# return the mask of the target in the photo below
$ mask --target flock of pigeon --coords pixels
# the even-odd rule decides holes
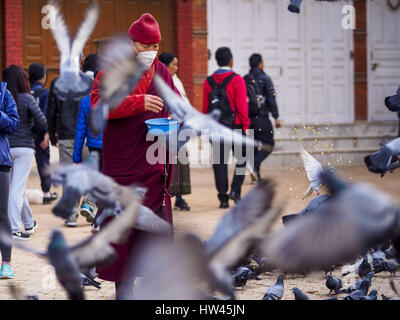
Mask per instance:
[[[261,274],[275,270],[282,271],[276,282],[266,292],[262,300],[279,300],[283,298],[285,277],[291,273],[305,274],[321,270],[326,272],[326,286],[333,295],[331,300],[338,299],[336,295],[345,294],[344,300],[377,300],[377,290],[369,291],[375,274],[382,272],[393,274],[400,268],[400,210],[398,204],[388,195],[366,183],[349,183],[338,176],[334,168],[325,168],[305,150],[300,151],[310,184],[303,198],[310,197],[314,190],[317,194],[300,213],[281,217],[284,227],[274,232],[270,230],[281,215],[284,203],[275,203],[275,183],[268,179],[261,181],[240,201],[221,218],[211,237],[203,241],[195,233],[188,233],[179,241],[166,241],[162,236],[156,236],[144,246],[140,258],[130,263],[129,268],[134,268],[143,280],[132,299],[235,299],[235,288],[244,287],[249,279],[258,280]],[[101,287],[93,268],[103,266],[113,261],[117,254],[111,244],[124,244],[133,228],[160,235],[173,233],[172,226],[160,218],[150,209],[142,205],[146,192],[140,185],[125,187],[99,172],[97,154],[92,152],[87,162],[77,165],[61,165],[52,171],[53,185],[63,185],[65,191],[52,212],[64,220],[70,215],[73,205],[79,197],[90,194],[103,211],[95,220],[95,227],[112,215],[114,219],[92,236],[74,245],[68,245],[61,231],[53,230],[46,252],[42,252],[13,241],[6,233],[0,231],[0,240],[44,258],[54,267],[57,278],[71,299],[85,299],[84,286]],[[105,126],[108,111],[116,107],[134,88],[144,71],[143,67],[136,59],[129,42],[124,36],[114,36],[100,52],[100,64],[105,73],[101,83],[101,101],[91,114],[91,128],[98,133]],[[59,97],[65,100],[80,99],[90,91],[85,76],[79,69],[79,55],[97,22],[99,9],[96,0],[90,7],[75,39],[71,42],[66,25],[56,3],[52,3],[57,9],[56,29],[52,30],[61,54],[60,76],[55,86]],[[219,114],[204,115],[174,93],[159,76],[153,78],[158,91],[172,117],[183,124],[180,130],[190,128],[196,136],[208,131],[211,139],[224,139],[225,143],[269,149],[271,147],[249,137],[244,137],[217,122]],[[400,138],[388,143],[379,151],[365,158],[368,170],[383,175],[388,171],[394,170],[399,163]],[[344,275],[353,272],[361,279],[348,287],[343,287],[342,280],[332,276],[333,268],[350,263]],[[399,95],[385,99],[386,105],[392,111],[400,111]],[[292,288],[295,300],[310,300],[308,296],[297,287]],[[13,286],[12,291],[17,298],[38,299],[37,295],[26,296]],[[179,150],[191,137],[174,145]],[[328,193],[320,196],[321,187],[326,185]],[[399,297],[396,287],[392,280],[391,286]],[[383,295],[382,299],[392,299]]]

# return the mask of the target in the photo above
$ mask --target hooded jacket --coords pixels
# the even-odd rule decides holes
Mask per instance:
[[[4,82],[0,82],[0,166],[11,167],[12,165],[12,159],[10,151],[10,147],[8,139],[8,135],[13,134],[19,128],[20,122],[16,104],[10,92],[6,88],[7,84]]]

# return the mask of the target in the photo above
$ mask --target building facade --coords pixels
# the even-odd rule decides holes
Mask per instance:
[[[266,71],[272,78],[276,86],[278,102],[282,118],[286,123],[311,122],[352,123],[357,120],[378,121],[395,119],[395,115],[387,111],[383,105],[384,97],[395,93],[400,84],[400,0],[365,0],[353,1],[356,12],[356,30],[343,29],[341,23],[344,15],[341,8],[349,2],[335,2],[303,1],[301,13],[297,15],[287,11],[288,0],[109,0],[99,0],[101,13],[97,27],[85,48],[85,54],[95,52],[99,41],[117,32],[126,32],[132,22],[145,12],[153,14],[159,22],[162,34],[161,51],[171,51],[178,55],[180,62],[178,73],[184,84],[190,99],[197,109],[201,109],[202,86],[206,77],[216,69],[214,55],[217,47],[230,46],[234,55],[234,70],[242,75],[248,72],[248,58],[253,52],[262,54]],[[57,75],[59,57],[57,48],[50,32],[41,28],[42,7],[46,4],[46,0],[0,0],[0,69],[13,63],[28,67],[31,62],[40,61],[48,67],[51,79]],[[83,16],[89,0],[63,0],[62,4],[66,19],[73,35]]]

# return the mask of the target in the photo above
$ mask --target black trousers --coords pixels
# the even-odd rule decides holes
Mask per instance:
[[[35,138],[35,157],[41,183],[41,188],[44,193],[46,193],[50,191],[51,184],[50,163],[50,149],[49,145],[46,149],[43,150],[40,146],[40,144],[43,140],[43,136],[40,136]]]
[[[251,118],[251,124],[250,129],[254,129],[254,138],[272,146],[274,146],[274,137],[272,124],[269,118],[268,114],[263,114],[253,118]],[[271,151],[261,150],[254,149],[254,171],[259,172],[261,164],[266,158],[270,155]]]
[[[245,159],[246,155],[246,149],[244,145],[240,151],[234,146],[225,147],[225,143],[212,143],[213,153],[213,169],[214,173],[215,183],[218,193],[218,197],[220,201],[228,201],[229,198],[227,193],[228,191],[228,163],[230,150],[233,150],[233,155],[238,161],[236,165],[234,174],[233,179],[231,185],[231,191],[241,195],[241,188],[245,178],[246,163]],[[241,129],[241,127],[236,127],[233,129]]]

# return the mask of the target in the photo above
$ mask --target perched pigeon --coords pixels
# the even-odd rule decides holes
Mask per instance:
[[[323,168],[320,162],[319,162],[310,154],[302,147],[301,148],[300,155],[303,162],[306,173],[309,180],[310,184],[304,195],[302,199],[304,199],[312,194],[314,189],[319,197],[320,194],[320,187],[324,185],[320,179],[320,175],[323,171]],[[330,167],[329,170],[333,171],[336,170],[332,167]]]
[[[326,285],[332,294],[333,290],[336,294],[342,287],[342,280],[338,278],[333,277],[331,273],[326,276]]]
[[[187,101],[178,96],[164,81],[160,76],[155,75],[153,80],[159,93],[172,117],[183,124],[181,129],[189,132],[192,131],[194,136],[195,135],[205,134],[209,136],[212,143],[224,143],[230,145],[234,144],[240,148],[246,147],[256,147],[260,149],[269,150],[273,149],[272,145],[267,145],[248,136],[245,136],[217,122],[216,119],[221,115],[217,112],[206,115],[198,111]]]
[[[212,279],[212,285],[218,290],[233,297],[234,293],[232,289],[232,278],[229,272],[235,269],[242,260],[252,252],[253,248],[258,245],[260,241],[266,237],[272,225],[277,218],[281,211],[281,208],[271,208],[272,200],[274,196],[274,184],[270,181],[262,181],[249,192],[238,204],[222,217],[215,230],[212,236],[203,243],[196,235],[192,234],[186,235],[186,241],[192,243],[194,250],[199,250],[203,252],[205,266]]]
[[[375,245],[389,239],[394,239],[395,248],[400,246],[400,212],[395,202],[386,194],[367,184],[361,183],[349,184],[339,179],[332,171],[326,170],[321,174],[321,178],[327,185],[331,195],[324,206],[311,216],[296,220],[270,237],[265,248],[265,254],[278,266],[289,272],[306,272],[312,270],[322,270],[327,267],[348,261],[359,254],[366,254],[369,249]]]
[[[324,204],[329,197],[330,196],[325,194],[316,197],[311,200],[304,209],[297,214],[283,216],[282,219],[283,224],[285,225],[297,218],[298,218],[312,214],[319,208]]]
[[[62,233],[56,229],[52,233],[47,252],[40,252],[34,249],[24,246],[19,242],[12,241],[11,237],[5,231],[0,231],[0,242],[8,245],[12,245],[45,258],[47,258],[55,270],[57,278],[66,290],[70,299],[80,300],[84,298],[81,283],[81,273],[80,269],[85,269],[108,264],[117,256],[117,254],[112,244],[122,244],[129,238],[130,232],[135,224],[139,213],[139,208],[142,198],[131,191],[132,192],[119,195],[121,203],[125,204],[129,203],[121,214],[110,222],[96,234],[72,246],[68,246]]]
[[[360,265],[359,266],[357,271],[359,276],[362,278],[366,277],[368,273],[372,271],[372,268],[369,262],[368,261],[368,257],[366,256],[365,255]]]
[[[366,165],[369,171],[375,173],[380,173],[382,178],[386,173],[386,172],[394,169],[400,166],[399,162],[391,164],[394,157],[397,157],[398,160],[400,156],[400,138],[396,138],[388,143],[379,151],[370,155],[366,156],[364,159]]]
[[[374,266],[374,271],[375,273],[379,273],[383,271],[385,271],[389,272],[393,275],[395,275],[397,270],[399,270],[400,266],[396,259],[393,259],[389,260],[385,260],[376,262]]]
[[[53,1],[49,1],[55,10],[56,19],[55,28],[50,29],[60,52],[60,76],[56,81],[54,87],[55,92],[60,100],[79,100],[86,96],[91,92],[93,80],[90,76],[80,71],[80,55],[82,54],[85,44],[95,28],[99,14],[99,9],[97,1],[93,1],[86,14],[85,18],[80,27],[72,43],[70,37],[69,32],[64,19],[60,11],[59,5]]]
[[[393,112],[400,112],[400,93],[398,93],[395,95],[386,97],[385,100],[385,104],[388,109]]]
[[[310,298],[303,292],[298,288],[297,287],[293,287],[292,289],[293,295],[294,293],[295,300],[310,300]]]
[[[276,283],[270,287],[269,287],[267,291],[263,297],[262,300],[281,300],[284,294],[284,282],[285,276],[284,274],[280,274],[278,278]]]
[[[385,258],[388,259],[395,259],[399,260],[399,254],[397,250],[393,247],[388,248],[390,249],[385,250]]]
[[[357,290],[360,290],[361,286],[362,283],[364,287],[368,292],[368,290],[371,285],[373,276],[374,276],[374,272],[369,272],[365,278],[358,281],[346,288],[339,291],[338,293],[351,293]]]
[[[360,289],[354,291],[344,298],[344,300],[360,300],[366,296],[367,296],[368,292],[369,285],[368,281],[363,280],[360,285]]]

